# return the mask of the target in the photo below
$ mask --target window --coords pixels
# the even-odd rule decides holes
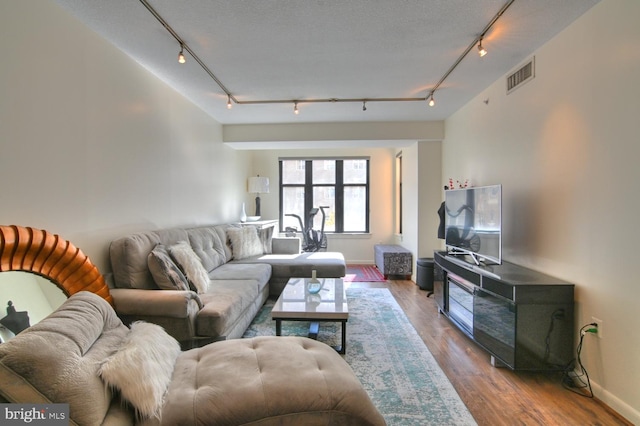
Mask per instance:
[[[322,158],[320,159],[280,159],[280,214],[281,228],[294,227],[299,230],[308,226],[312,209],[324,207],[325,218],[324,231],[336,233],[365,233],[369,231],[369,158]],[[322,228],[322,211],[318,210],[313,217],[311,226],[318,231]]]
[[[396,185],[395,192],[395,207],[396,205],[395,214],[395,232],[400,235],[402,235],[402,216],[403,212],[402,195],[402,151],[396,155],[396,168],[395,181]]]

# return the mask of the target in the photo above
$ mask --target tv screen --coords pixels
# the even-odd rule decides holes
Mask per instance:
[[[453,254],[469,254],[478,265],[480,262],[502,264],[501,252],[502,247],[501,234],[501,184],[481,187],[449,190],[445,191],[445,243],[449,252]]]

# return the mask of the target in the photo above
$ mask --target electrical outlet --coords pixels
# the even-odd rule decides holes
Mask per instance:
[[[602,320],[595,317],[592,317],[592,322],[596,324],[597,324],[597,333],[596,333],[599,338],[603,338],[603,322]]]

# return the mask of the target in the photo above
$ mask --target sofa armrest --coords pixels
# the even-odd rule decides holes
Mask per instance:
[[[191,291],[165,290],[127,289],[111,289],[110,292],[113,298],[116,310],[119,315],[136,316],[158,316],[174,318],[188,318],[193,311],[193,307],[189,307],[194,303],[197,304],[197,311],[204,306],[196,293]]]
[[[301,251],[301,240],[297,237],[272,237],[272,254],[299,254]]]

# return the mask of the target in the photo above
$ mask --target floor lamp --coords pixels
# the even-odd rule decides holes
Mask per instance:
[[[260,193],[269,193],[269,178],[265,177],[260,177],[259,175],[256,177],[250,177],[248,183],[248,193],[256,193],[257,195],[255,199],[256,205],[255,212],[255,216],[259,218],[261,216],[260,199]]]

